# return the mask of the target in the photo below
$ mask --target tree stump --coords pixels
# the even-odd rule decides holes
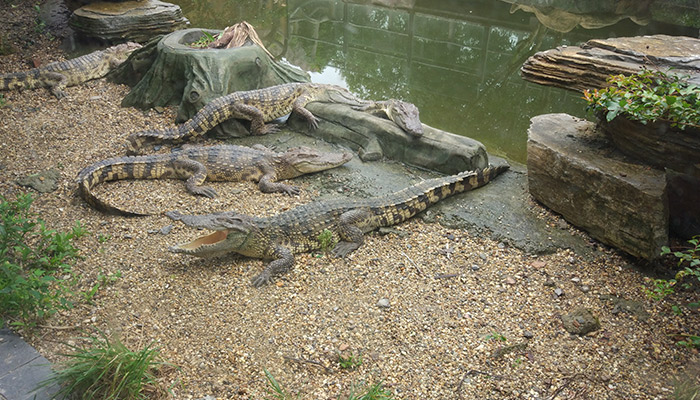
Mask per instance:
[[[212,100],[236,91],[252,90],[292,82],[309,82],[309,76],[303,71],[289,65],[279,63],[270,58],[263,49],[254,44],[228,49],[204,49],[194,48],[189,45],[201,39],[205,32],[213,36],[218,35],[220,31],[195,28],[177,31],[163,37],[155,47],[155,58],[137,54],[125,62],[124,69],[137,69],[129,60],[155,59],[141,79],[123,99],[122,106],[131,106],[143,109],[179,104],[176,122],[181,123],[191,118],[201,108]],[[237,120],[229,120],[217,126],[214,130],[215,134],[228,137],[239,137],[248,135],[247,129]]]

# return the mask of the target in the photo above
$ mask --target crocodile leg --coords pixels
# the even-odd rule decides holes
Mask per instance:
[[[264,175],[260,179],[258,183],[259,189],[264,193],[270,193],[281,192],[291,196],[292,195],[297,195],[300,193],[300,189],[298,187],[290,185],[280,182],[276,182],[277,178],[276,172],[274,168],[270,166],[261,166]]]
[[[181,160],[176,160],[173,164],[177,174],[182,177],[188,177],[185,183],[187,189],[191,194],[200,195],[210,198],[216,197],[217,193],[213,188],[206,186],[201,186],[207,178],[207,171],[206,166],[199,162],[188,159]]]
[[[66,76],[60,73],[54,72],[45,72],[42,78],[49,87],[51,92],[56,98],[61,99],[67,96],[64,90],[67,86],[68,81]]]
[[[309,126],[309,130],[314,130],[318,128],[318,119],[308,110],[304,106],[310,101],[306,96],[302,96],[292,104],[292,111],[299,114],[301,116],[306,120]]]
[[[361,246],[364,241],[364,232],[357,224],[361,222],[366,223],[371,220],[371,212],[366,209],[354,209],[344,213],[339,217],[338,232],[341,240],[332,250],[332,255],[340,258],[344,257]],[[374,226],[366,231],[374,229]]]
[[[274,276],[282,274],[289,270],[294,263],[294,257],[291,251],[284,246],[278,245],[271,256],[275,259],[268,264],[260,274],[253,278],[251,282],[254,287],[260,287],[270,282],[271,278]]]
[[[251,126],[250,130],[252,135],[263,135],[276,132],[279,128],[273,124],[265,124],[265,116],[258,108],[251,105],[236,103],[231,106],[232,116],[247,119],[251,121]]]

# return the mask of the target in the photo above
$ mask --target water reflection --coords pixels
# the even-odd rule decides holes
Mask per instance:
[[[483,142],[489,151],[519,162],[525,162],[526,131],[531,117],[540,113],[563,112],[583,116],[583,103],[577,93],[539,86],[523,81],[518,74],[519,66],[534,52],[562,45],[576,44],[591,38],[625,36],[656,33],[691,34],[697,31],[652,22],[629,12],[614,14],[596,25],[588,19],[562,25],[567,29],[552,29],[552,22],[541,22],[542,15],[554,15],[551,7],[543,8],[535,1],[464,1],[378,0],[356,1],[326,0],[249,1],[207,0],[176,0],[194,26],[220,29],[244,19],[255,26],[263,41],[272,52],[311,72],[314,81],[339,84],[364,97],[375,99],[398,98],[415,103],[420,108],[423,121],[437,128],[472,137]],[[614,18],[615,24],[601,29],[589,30],[580,28],[611,24]],[[579,15],[571,10],[563,9],[567,13]]]

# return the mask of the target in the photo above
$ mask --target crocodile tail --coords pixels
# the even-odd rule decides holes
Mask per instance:
[[[77,179],[79,193],[88,204],[97,209],[106,213],[127,216],[140,216],[151,215],[151,213],[136,212],[125,210],[112,205],[97,197],[92,193],[92,189],[99,184],[105,182],[124,179],[145,178],[155,178],[160,177],[148,168],[156,164],[153,160],[153,156],[140,156],[136,157],[120,157],[103,160],[85,168],[79,172]]]
[[[41,83],[38,79],[38,69],[35,68],[31,70],[22,72],[15,72],[13,73],[0,75],[0,90],[28,89],[32,89],[41,85]]]
[[[147,145],[159,143],[172,136],[176,136],[178,132],[178,128],[167,128],[160,130],[148,130],[136,132],[131,134],[127,137],[126,150],[126,155],[136,155],[143,154]]]
[[[376,217],[376,226],[389,226],[403,222],[442,200],[453,195],[471,190],[485,185],[498,175],[509,168],[508,164],[507,165],[490,166],[481,170],[466,171],[450,176],[426,180],[381,199],[374,205],[370,204],[370,208],[374,208],[373,213]]]

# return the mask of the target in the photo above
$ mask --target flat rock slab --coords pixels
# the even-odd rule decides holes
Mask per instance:
[[[49,361],[18,336],[8,329],[2,328],[0,332],[0,398],[11,400],[50,399],[57,393],[60,388],[57,384],[49,385],[37,390],[37,386],[43,381],[51,377],[53,373],[51,369]]]
[[[637,257],[653,259],[658,257],[662,246],[668,244],[669,218],[666,177],[663,171],[653,169],[630,160],[612,147],[606,136],[597,129],[594,123],[563,114],[545,114],[533,118],[528,133],[528,180],[530,192],[535,199],[561,215],[572,224],[587,231],[593,237]]]
[[[644,66],[651,66],[665,70],[671,69],[669,73],[690,77],[690,81],[700,85],[700,39],[680,36],[653,35],[651,36],[627,37],[590,40],[581,46],[563,46],[537,53],[527,59],[521,68],[521,74],[524,79],[540,84],[581,91],[588,89],[605,87],[608,75],[624,74],[629,75],[637,72]]]
[[[101,2],[92,3],[75,10],[69,21],[70,25],[78,34],[111,42],[121,42],[126,41],[145,42],[155,36],[172,32],[184,28],[189,25],[189,21],[183,16],[181,8],[177,5],[156,0],[147,0],[143,1]]]

